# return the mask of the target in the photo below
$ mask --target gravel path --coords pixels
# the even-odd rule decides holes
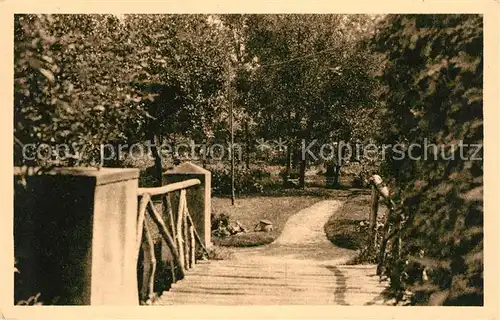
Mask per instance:
[[[286,223],[282,233],[275,242],[276,245],[291,245],[302,244],[313,245],[311,244],[322,245],[326,243],[331,245],[324,232],[324,226],[332,214],[339,209],[342,204],[340,201],[332,200],[322,201],[300,211],[292,216]]]
[[[324,226],[328,220],[341,206],[342,202],[335,200],[324,200],[302,210],[295,214],[287,221],[281,234],[274,242],[268,245],[254,248],[234,248],[235,260],[275,260],[279,261],[288,260],[293,260],[289,263],[300,263],[315,264],[319,263],[326,264],[343,264],[355,255],[355,251],[341,248],[334,246],[326,237],[324,230]]]

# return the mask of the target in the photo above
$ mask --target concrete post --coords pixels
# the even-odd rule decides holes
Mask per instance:
[[[30,204],[15,212],[15,255],[20,257],[20,274],[26,287],[34,294],[41,292],[40,301],[58,305],[138,305],[137,260],[135,249],[136,237],[138,169],[84,168],[60,168],[43,175],[29,177],[28,182],[29,189],[24,195],[15,197],[15,202]]]
[[[195,228],[204,244],[207,247],[211,246],[211,172],[190,162],[186,162],[164,173],[163,184],[173,183],[183,181],[190,179],[199,179],[202,184],[190,188],[187,193],[187,202],[190,214],[191,214]]]

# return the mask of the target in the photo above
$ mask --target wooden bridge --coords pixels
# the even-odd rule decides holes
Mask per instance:
[[[189,253],[182,259],[183,254],[178,252],[174,256],[179,256],[181,265],[190,267],[183,272],[184,279],[173,283],[169,291],[164,291],[160,299],[154,303],[160,305],[195,304],[224,305],[374,305],[388,304],[381,295],[387,284],[379,281],[375,265],[345,265],[346,260],[352,257],[353,252],[333,246],[326,238],[323,227],[327,220],[341,205],[340,201],[331,200],[320,202],[297,213],[289,219],[280,237],[270,245],[254,248],[234,249],[234,258],[222,261],[197,261],[196,267],[191,262]],[[183,224],[172,219],[171,226],[172,231]],[[188,181],[176,187],[195,185],[196,181]],[[176,236],[181,239],[182,232],[178,231]],[[181,199],[185,198],[185,192],[181,191]],[[182,239],[177,248],[182,248]],[[175,248],[173,241],[169,248]],[[171,185],[170,190],[175,186]]]
[[[372,265],[351,266],[347,265],[327,266],[320,267],[303,264],[289,264],[285,262],[260,263],[256,262],[252,263],[228,260],[204,262],[186,273],[186,279],[176,283],[169,291],[165,291],[156,304],[161,305],[194,304],[225,305],[381,305],[386,304],[381,293],[387,285],[379,282],[379,278],[376,274],[376,267]]]
[[[132,305],[156,296],[154,292],[164,292],[153,302],[159,305],[184,304],[248,305],[314,304],[359,305],[384,304],[382,293],[387,284],[379,281],[374,265],[346,265],[346,261],[354,255],[353,251],[336,247],[326,239],[323,228],[326,221],[342,204],[336,200],[322,201],[293,215],[287,222],[279,238],[270,245],[252,248],[234,249],[234,258],[222,261],[206,260],[210,243],[210,172],[188,163],[165,175],[164,186],[155,188],[138,188],[138,169],[59,169],[46,174],[29,177],[32,187],[24,193],[17,193],[16,220],[24,223],[16,223],[16,256],[23,257],[19,267],[29,287],[23,288],[23,295],[42,291],[48,304],[97,305]],[[63,279],[72,279],[71,286]],[[67,269],[68,265],[81,267]],[[49,212],[52,219],[46,219]]]

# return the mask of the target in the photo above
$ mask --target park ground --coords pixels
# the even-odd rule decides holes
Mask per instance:
[[[361,249],[366,239],[367,231],[366,227],[370,209],[370,190],[366,188],[352,188],[348,186],[348,181],[344,180],[342,185],[337,189],[327,189],[320,184],[324,177],[318,175],[310,175],[310,181],[312,185],[303,189],[288,189],[262,194],[245,195],[237,198],[233,207],[229,197],[212,197],[212,210],[215,215],[223,213],[228,215],[231,223],[237,221],[248,231],[231,236],[223,237],[213,237],[213,243],[219,247],[251,247],[269,244],[276,240],[281,234],[286,223],[290,217],[300,211],[324,200],[340,200],[343,205],[328,220],[324,227],[325,236],[335,245],[346,249],[357,250]],[[269,232],[253,232],[254,226],[260,220],[269,220],[273,225],[273,230]]]

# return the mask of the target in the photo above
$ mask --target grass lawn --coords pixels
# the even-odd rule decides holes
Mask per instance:
[[[370,209],[371,197],[370,192],[368,189],[361,193],[348,195],[343,206],[333,215],[330,218],[325,227],[325,232],[327,237],[334,245],[349,249],[358,250],[366,245],[368,237],[368,229],[367,225],[370,213]],[[380,204],[378,216],[383,217],[388,209],[381,202]],[[366,223],[366,227],[361,227],[360,222],[364,221]]]
[[[213,244],[220,246],[225,246],[242,247],[257,246],[271,243],[280,235],[286,222],[290,216],[303,209],[325,199],[325,197],[314,193],[310,196],[305,190],[301,193],[297,190],[291,195],[284,194],[280,196],[276,195],[263,195],[247,196],[236,199],[235,206],[231,206],[231,200],[228,198],[212,198],[212,212],[216,214],[225,213],[229,215],[231,222],[239,221],[249,232],[223,238],[213,237]],[[270,232],[253,232],[254,227],[260,219],[271,220],[274,230]]]
[[[366,240],[367,234],[367,228],[360,228],[360,222],[368,220],[370,212],[370,205],[371,197],[368,190],[367,193],[350,196],[348,196],[342,207],[333,215],[330,218],[325,227],[325,232],[328,239],[334,244],[340,247],[351,249],[361,249]]]

